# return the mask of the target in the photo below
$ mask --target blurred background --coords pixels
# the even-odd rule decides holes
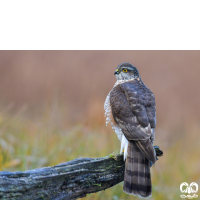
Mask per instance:
[[[109,124],[106,128],[103,107],[105,99],[115,82],[114,72],[117,65],[123,62],[129,62],[137,67],[144,82],[153,92],[156,99],[157,117],[156,138],[154,144],[159,146],[164,151],[164,155],[152,168],[153,196],[149,199],[179,199],[181,194],[179,189],[182,182],[196,182],[200,185],[200,161],[199,157],[200,145],[200,88],[200,51],[0,51],[0,171],[20,171],[47,166],[51,166],[80,157],[104,157],[113,152],[118,153],[120,149],[120,143]],[[94,194],[87,195],[86,199],[110,199],[114,200],[141,199],[137,197],[130,196],[122,192],[122,183],[111,188]]]

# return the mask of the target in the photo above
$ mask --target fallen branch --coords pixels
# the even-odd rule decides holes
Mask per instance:
[[[99,191],[104,190],[123,181],[124,177],[124,168],[125,164],[123,160],[123,155],[118,155],[112,154],[108,156],[101,158],[80,158],[64,163],[57,165],[53,167],[48,167],[30,170],[23,172],[0,172],[0,199],[13,200],[19,199],[22,200],[35,200],[44,199],[69,200],[80,198],[85,196],[89,193],[94,193]],[[156,151],[157,156],[161,156],[162,152],[158,147],[154,147]]]

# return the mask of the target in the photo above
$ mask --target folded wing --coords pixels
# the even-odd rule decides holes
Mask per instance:
[[[113,88],[110,94],[110,103],[114,120],[119,126],[127,139],[130,140],[135,141],[138,147],[145,156],[145,157],[155,163],[155,152],[152,143],[152,128],[154,129],[156,125],[156,114],[155,99],[153,93],[141,82],[137,80],[133,80],[120,84]]]

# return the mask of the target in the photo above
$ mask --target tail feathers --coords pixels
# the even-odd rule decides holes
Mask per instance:
[[[153,146],[149,138],[148,140],[144,141],[136,141],[135,143],[136,145],[147,159],[153,162],[153,165],[156,161],[156,154]]]
[[[147,197],[151,196],[152,192],[151,180],[150,169],[150,161],[147,159],[145,157],[136,145],[135,142],[129,141],[128,150],[128,155],[126,159],[125,170],[124,180],[123,191],[129,194],[138,195],[143,197]]]

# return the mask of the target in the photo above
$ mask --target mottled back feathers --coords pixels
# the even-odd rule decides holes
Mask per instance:
[[[143,82],[137,79],[131,80],[118,85],[113,88],[110,93],[110,102],[113,118],[120,127],[128,140],[147,140],[151,135],[151,128],[154,128],[156,126],[155,103],[154,95],[143,83]]]

